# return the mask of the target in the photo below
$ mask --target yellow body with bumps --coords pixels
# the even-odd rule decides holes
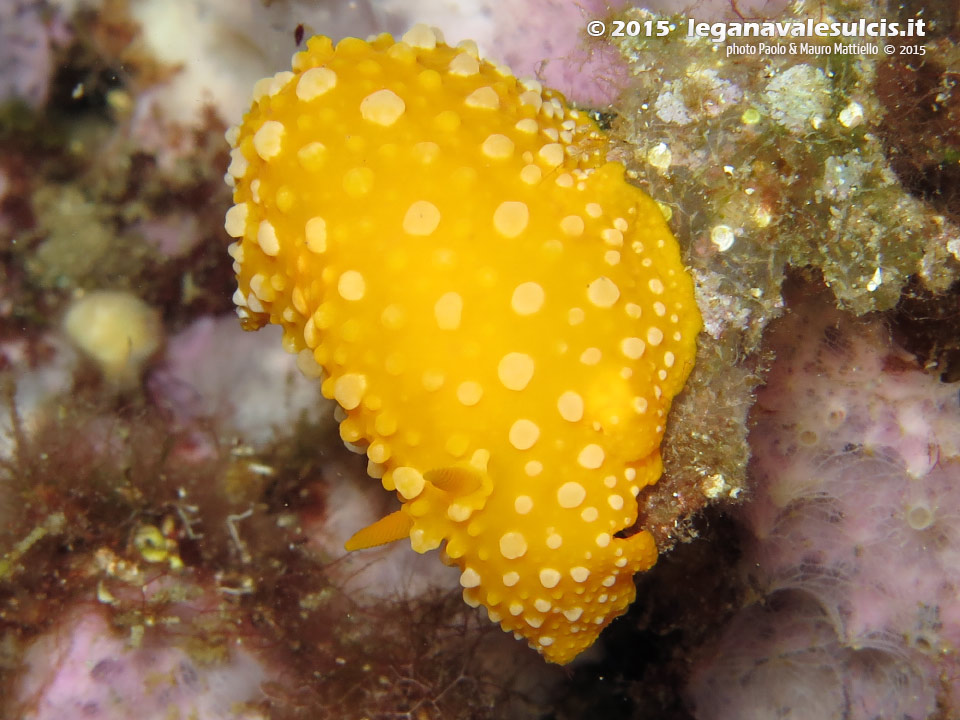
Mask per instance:
[[[227,136],[234,148],[227,179],[236,189],[226,220],[239,287],[234,299],[247,330],[271,322],[283,325],[285,346],[323,374],[323,392],[342,406],[341,437],[367,451],[370,473],[401,498],[401,510],[353,536],[347,547],[361,548],[408,536],[418,553],[444,545],[444,560],[460,567],[464,598],[558,664],[569,662],[634,600],[633,574],[654,564],[657,553],[651,534],[641,529],[628,537],[615,536],[637,520],[637,493],[661,475],[659,448],[670,403],[691,370],[700,318],[678,247],[653,200],[624,181],[624,167],[606,161],[607,141],[586,114],[567,107],[561,96],[479,58],[474,47],[446,47],[432,30],[418,25],[398,43],[385,34],[370,42],[313,37],[288,71],[258,83],[251,112]]]

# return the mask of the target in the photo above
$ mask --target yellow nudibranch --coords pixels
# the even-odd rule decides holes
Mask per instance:
[[[567,106],[562,96],[479,57],[475,45],[446,46],[436,32],[420,24],[396,42],[387,34],[368,41],[314,37],[293,57],[293,70],[258,82],[251,111],[226,135],[233,148],[227,178],[235,194],[225,222],[239,287],[234,298],[246,330],[275,322],[283,327],[285,348],[300,355],[301,367],[322,377],[322,392],[339,403],[342,440],[367,454],[369,474],[397,493],[402,507],[349,539],[347,549],[360,549],[407,537],[418,553],[441,547],[444,561],[459,567],[464,599],[556,663],[570,662],[635,598],[633,574],[654,564],[658,552],[649,531],[624,532],[638,519],[637,494],[661,475],[660,444],[669,408],[691,369],[701,320],[679,249],[654,201],[624,180],[624,166],[605,160],[610,144],[586,113]]]

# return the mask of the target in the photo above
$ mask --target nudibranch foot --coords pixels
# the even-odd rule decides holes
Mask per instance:
[[[671,402],[690,372],[701,322],[680,250],[655,202],[625,180],[623,165],[608,161],[610,143],[587,113],[568,106],[560,94],[479,57],[474,45],[448,46],[429,28],[417,25],[398,42],[386,34],[370,40],[313,38],[293,58],[293,69],[258,82],[250,112],[226,135],[232,147],[227,177],[236,202],[225,217],[238,284],[234,299],[246,330],[273,323],[283,326],[285,347],[322,378],[322,393],[339,404],[342,440],[367,454],[369,473],[397,495],[402,509],[352,536],[346,547],[358,549],[409,536],[414,551],[442,548],[443,560],[458,567],[465,602],[485,606],[491,619],[527,640],[551,662],[566,663],[587,647],[634,598],[633,574],[651,567],[658,555],[652,536],[642,528],[625,539],[616,534],[638,521],[638,494],[662,473],[659,449]]]

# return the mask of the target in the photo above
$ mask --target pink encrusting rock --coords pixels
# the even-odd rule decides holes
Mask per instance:
[[[203,418],[214,418],[223,437],[234,434],[243,442],[258,446],[289,433],[301,417],[314,422],[332,414],[331,406],[321,398],[317,385],[298,371],[296,358],[284,352],[279,344],[265,345],[253,337],[234,333],[235,318],[204,316],[170,339],[164,355],[148,382],[152,394],[157,403],[169,409],[177,421],[186,423]]]
[[[0,5],[0,104],[13,100],[23,102],[31,107],[38,108],[46,102],[54,69],[54,50],[56,45],[64,43],[69,35],[61,12],[45,4],[26,0],[4,0]]]
[[[615,11],[626,5],[625,0],[584,0],[580,2],[565,0],[526,0],[518,3],[493,3],[492,14],[497,31],[496,46],[490,51],[511,66],[518,75],[534,76],[545,85],[560,90],[573,102],[590,107],[601,107],[613,102],[626,87],[629,80],[627,63],[606,36],[612,29],[609,19]],[[587,32],[587,24],[595,19],[605,23],[607,31],[603,36],[593,37]]]
[[[915,368],[910,357],[893,347],[881,322],[861,322],[813,301],[783,320],[771,339],[778,358],[754,410],[755,427],[751,434],[755,495],[743,509],[743,519],[750,532],[742,565],[745,578],[764,601],[743,609],[698,665],[689,691],[701,720],[773,716],[774,708],[791,708],[791,718],[929,717],[939,704],[957,712],[960,693],[957,653],[960,646],[960,420],[957,384],[945,384]]]
[[[254,654],[239,643],[225,651],[219,661],[200,661],[183,647],[159,639],[154,630],[139,641],[117,634],[99,609],[78,609],[30,644],[23,659],[28,668],[19,680],[16,702],[21,720],[58,720],[62,718],[87,718],[91,720],[123,720],[133,717],[143,720],[166,720],[170,718],[195,718],[199,720],[258,720],[265,717],[253,705],[263,696],[259,685],[269,678],[267,671]]]

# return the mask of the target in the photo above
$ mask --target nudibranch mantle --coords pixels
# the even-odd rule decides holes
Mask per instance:
[[[652,535],[643,529],[621,538],[638,517],[637,494],[661,475],[660,445],[669,406],[691,370],[701,321],[679,249],[655,202],[624,180],[624,166],[605,160],[610,144],[586,113],[568,107],[561,95],[480,58],[472,43],[450,48],[430,28],[417,25],[397,43],[387,34],[368,41],[314,37],[293,57],[293,69],[257,83],[252,108],[227,137],[233,149],[227,179],[235,194],[225,222],[239,287],[234,297],[245,329],[280,323],[286,349],[298,354],[303,370],[321,377],[323,394],[339,402],[342,440],[368,454],[368,472],[401,499],[401,509],[356,534],[346,545],[353,550],[407,537],[418,553],[443,546],[443,561],[459,567],[464,599],[556,663],[570,662],[635,598],[633,574],[651,567],[658,555]]]

